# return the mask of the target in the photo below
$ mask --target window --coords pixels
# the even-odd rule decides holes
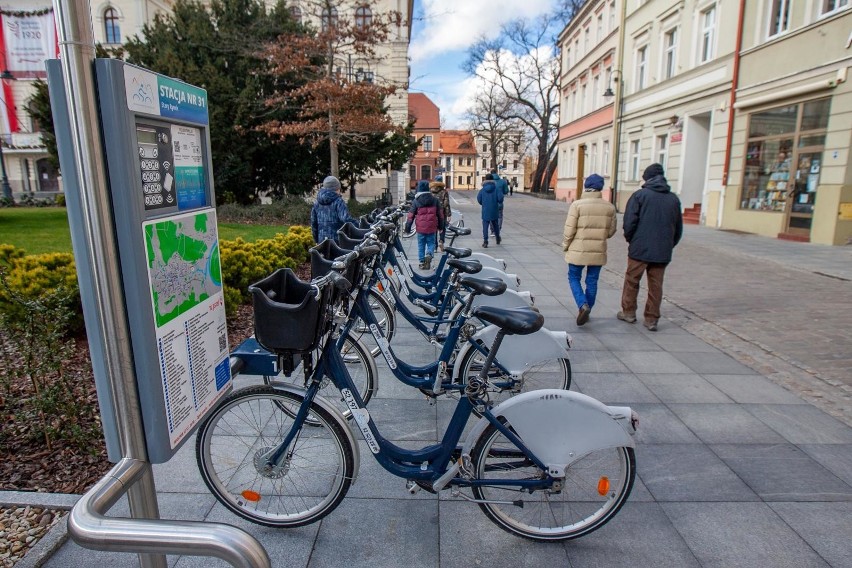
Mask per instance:
[[[297,6],[292,6],[289,8],[289,12],[292,19],[298,23],[302,23],[302,13],[301,9]]]
[[[700,16],[701,34],[699,37],[698,60],[699,64],[708,62],[715,56],[715,43],[716,33],[715,29],[716,17],[716,7],[714,5],[701,12]]]
[[[472,176],[467,176],[466,180],[467,180],[466,186],[470,186],[472,182]]]
[[[508,144],[505,140],[503,146],[503,151],[505,154],[508,150]]]
[[[596,39],[596,43],[600,43],[603,38],[603,15],[602,13],[597,16]]]
[[[571,52],[572,54],[570,47],[567,47],[565,53],[565,68],[564,70],[566,71],[570,69],[572,64],[571,57]]]
[[[421,179],[425,179],[428,180],[432,178],[432,169],[431,165],[422,165],[421,168]]]
[[[616,13],[616,5],[614,0],[609,4],[609,30],[610,32],[615,29]]]
[[[581,99],[580,106],[580,114],[582,115],[586,113],[587,97],[587,86],[583,85],[581,88],[581,92],[580,99]]]
[[[520,141],[515,141],[513,145],[513,150],[515,153],[519,152]]]
[[[485,144],[483,144],[482,149],[483,152],[487,152],[488,151],[487,147],[487,143]]]
[[[580,51],[579,38],[576,38],[574,44],[574,52],[576,55],[577,61],[579,61],[583,55]]]
[[[459,175],[458,178],[458,184],[461,185],[463,184],[463,176]]]
[[[409,177],[412,182],[416,180],[417,180],[417,170],[416,165],[410,165],[409,168]]]
[[[105,36],[105,43],[110,44],[117,44],[121,43],[121,39],[118,13],[115,9],[110,7],[105,10],[103,15]]]
[[[471,166],[472,164],[472,158],[470,157],[469,156],[466,160],[466,164],[467,166]]]
[[[677,58],[676,60],[677,52],[678,32],[677,28],[673,28],[664,34],[664,40],[663,77],[666,79],[672,78],[676,72]]]
[[[428,152],[432,151],[433,141],[432,136],[430,135],[425,135],[423,138],[422,143],[422,147],[423,151]]]
[[[366,6],[359,6],[355,11],[355,24],[356,28],[360,29],[364,29],[368,27],[371,23],[372,15],[370,8]]]
[[[600,81],[600,75],[595,75],[593,82],[592,99],[591,110],[595,110],[598,106],[599,97],[601,96]]]
[[[589,49],[590,27],[588,26],[587,25],[584,29],[584,52],[586,55],[589,51]]]
[[[482,169],[487,169],[487,161],[488,160],[484,159],[482,161]]]
[[[607,176],[610,172],[610,148],[608,140],[604,140],[602,144],[602,173]]]
[[[668,145],[668,134],[664,134],[656,136],[656,162],[662,165],[665,171],[667,165]]]
[[[568,165],[568,170],[567,175],[570,177],[574,175],[575,169],[575,148],[570,148],[570,157]]]
[[[631,140],[630,143],[629,166],[629,179],[634,181],[639,180],[640,148],[640,140]]]
[[[770,5],[768,37],[772,37],[789,30],[789,24],[790,6],[791,0],[771,0]]]
[[[332,7],[330,11],[328,7],[322,9],[321,16],[321,25],[322,31],[327,31],[329,27],[333,28],[337,26],[338,20],[338,13],[336,8]]]
[[[832,13],[848,7],[848,0],[822,0],[820,3],[820,15],[824,15]]]
[[[590,161],[589,172],[593,173],[597,173],[597,143],[591,144],[590,157]]]
[[[647,63],[647,59],[648,45],[640,47],[636,51],[636,66],[635,70],[636,74],[635,80],[636,86],[636,91],[644,89],[646,85]]]
[[[507,161],[505,158],[502,162],[502,168],[505,170],[507,167]]]
[[[461,166],[463,165],[463,158],[461,157],[459,157],[458,162],[459,162],[458,165]]]
[[[802,103],[778,107],[750,115],[741,193],[739,208],[762,211],[784,212],[790,210],[790,229],[810,229],[817,191],[830,108],[830,97]]]
[[[452,158],[450,157],[446,157],[445,160],[445,169],[450,170],[452,167]]]

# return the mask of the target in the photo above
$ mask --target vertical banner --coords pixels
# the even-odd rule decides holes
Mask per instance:
[[[5,51],[6,68],[18,77],[43,77],[45,73],[45,60],[55,56],[57,48],[57,41],[53,10],[47,7],[31,12],[16,12],[3,14],[3,35]]]

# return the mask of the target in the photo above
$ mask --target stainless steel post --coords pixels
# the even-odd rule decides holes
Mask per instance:
[[[79,182],[84,240],[75,250],[76,254],[86,254],[91,271],[80,278],[91,283],[96,301],[97,321],[87,321],[87,332],[102,343],[121,452],[124,459],[75,505],[69,518],[69,533],[82,545],[105,550],[138,551],[142,568],[166,568],[166,552],[200,555],[207,553],[229,560],[236,566],[267,568],[271,565],[263,547],[247,533],[225,525],[160,520],[151,468],[148,462],[127,320],[119,267],[115,252],[118,248],[115,238],[97,113],[93,64],[95,52],[89,0],[53,0],[73,147],[75,170]],[[102,516],[125,490],[128,494],[132,519],[108,519]]]

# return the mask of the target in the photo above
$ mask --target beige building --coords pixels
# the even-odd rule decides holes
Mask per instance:
[[[617,202],[621,211],[627,200],[642,184],[641,174],[648,165],[655,162],[663,164],[672,190],[680,196],[686,222],[698,223],[701,218],[710,226],[718,226],[730,106],[730,94],[733,78],[739,1],[731,0],[684,0],[675,4],[668,0],[650,0],[643,2],[628,1],[624,15],[623,46],[614,89],[621,89],[622,106],[615,111],[619,129]]]
[[[524,191],[525,169],[526,164],[524,158],[526,151],[525,141],[523,135],[520,131],[511,130],[504,134],[497,143],[497,164],[491,163],[492,154],[490,144],[487,138],[482,136],[475,136],[475,145],[477,150],[476,171],[476,188],[480,188],[485,176],[493,169],[497,169],[499,177],[506,179],[518,191]]]
[[[847,71],[852,61],[852,13],[848,0],[812,0],[804,2],[775,0],[747,2],[744,15],[739,80],[736,97],[728,184],[724,191],[722,227],[770,236],[828,244],[846,244],[852,237],[852,171],[849,167],[849,151],[852,134],[852,88],[847,80]]]
[[[439,150],[440,155],[439,160],[441,164],[440,168],[447,189],[454,190],[469,190],[477,188],[475,171],[476,167],[476,149],[473,136],[469,131],[461,130],[442,130],[440,134],[441,146]]]

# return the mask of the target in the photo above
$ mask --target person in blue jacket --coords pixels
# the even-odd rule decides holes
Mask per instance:
[[[499,192],[505,197],[510,191],[508,180],[504,177],[500,177],[496,169],[492,169],[491,172],[494,182]],[[498,226],[502,231],[503,217],[503,207],[505,203],[501,202],[499,208]]]
[[[500,228],[498,223],[499,215],[504,199],[504,195],[497,187],[493,179],[492,174],[488,173],[482,187],[477,196],[477,201],[481,206],[481,214],[483,230],[483,241],[482,246],[487,249],[488,245],[489,226],[495,235],[497,245],[501,243],[501,237]]]
[[[357,220],[350,215],[346,204],[342,197],[342,188],[338,179],[333,176],[329,176],[324,179],[321,188],[317,195],[316,201],[311,211],[311,230],[315,242],[319,243],[327,238],[337,242],[337,231],[347,222],[357,223]]]

